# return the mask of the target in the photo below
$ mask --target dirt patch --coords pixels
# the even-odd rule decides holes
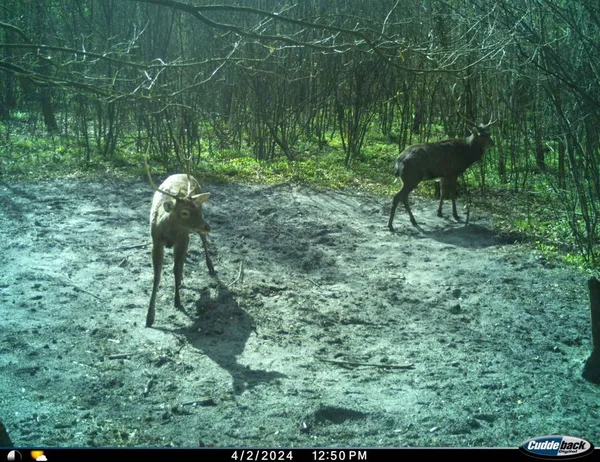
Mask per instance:
[[[143,181],[60,181],[0,184],[0,262],[0,416],[16,446],[226,446],[515,447],[528,438],[550,434],[574,435],[599,445],[600,390],[579,377],[591,349],[586,277],[570,269],[550,267],[544,260],[494,235],[474,210],[470,226],[435,216],[436,201],[411,198],[420,230],[411,226],[405,213],[398,209],[395,234],[386,229],[391,199],[316,190],[294,186],[204,185],[212,194],[204,213],[212,229],[210,244],[217,277],[209,277],[199,238],[193,236],[184,272],[183,311],[173,308],[172,254],[167,251],[154,328],[144,328],[152,281],[148,216],[153,190]]]

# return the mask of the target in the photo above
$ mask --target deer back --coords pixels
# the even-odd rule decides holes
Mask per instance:
[[[409,169],[420,172],[421,179],[431,179],[456,176],[460,175],[475,162],[481,159],[486,147],[486,143],[481,143],[479,138],[470,137],[466,139],[449,139],[436,142],[419,144],[408,147],[400,156],[399,161],[403,163],[405,172]]]

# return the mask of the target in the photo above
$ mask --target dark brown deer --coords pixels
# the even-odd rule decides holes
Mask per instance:
[[[402,201],[413,225],[417,225],[416,221],[409,206],[408,197],[411,191],[423,180],[439,180],[441,193],[437,212],[438,216],[442,216],[442,205],[444,199],[452,199],[452,212],[455,219],[459,220],[455,202],[456,198],[458,177],[475,162],[481,159],[486,149],[494,145],[489,132],[489,128],[494,122],[490,121],[487,125],[480,124],[472,129],[470,135],[465,139],[449,139],[436,142],[419,144],[410,146],[403,151],[397,159],[395,175],[402,179],[402,189],[394,196],[388,224],[388,228],[393,232],[393,221],[398,203]]]
[[[215,273],[213,265],[208,251],[207,234],[210,230],[210,226],[204,221],[202,207],[203,203],[208,200],[210,193],[201,193],[199,182],[188,174],[177,174],[169,176],[158,188],[154,183],[147,168],[148,177],[155,191],[150,214],[150,229],[152,240],[152,259],[154,275],[153,286],[146,322],[146,327],[151,327],[155,318],[155,307],[157,290],[160,283],[165,246],[169,248],[173,247],[175,284],[174,305],[178,308],[182,308],[179,291],[183,274],[183,268],[188,248],[190,232],[199,234],[203,243],[207,267],[211,275]]]

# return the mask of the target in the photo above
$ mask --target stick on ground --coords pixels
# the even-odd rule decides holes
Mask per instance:
[[[408,363],[404,364],[388,363],[372,363],[352,361],[340,360],[335,360],[319,357],[318,359],[322,361],[340,365],[358,367],[362,366],[369,367],[387,368],[400,369],[412,369],[415,365]]]

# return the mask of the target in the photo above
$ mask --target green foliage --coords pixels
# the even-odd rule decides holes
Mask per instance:
[[[117,174],[122,167],[130,167],[138,164],[141,159],[132,159],[130,154],[125,151],[119,151],[111,159],[104,159],[97,155],[93,155],[88,163],[84,147],[80,142],[71,138],[57,135],[36,136],[18,131],[14,131],[9,138],[0,140],[0,171],[3,176],[13,178],[51,178],[67,176],[96,176],[100,174]]]
[[[354,163],[349,169],[343,166],[344,153],[339,149],[330,148],[318,154],[318,145],[307,146],[303,153],[294,160],[279,158],[271,162],[259,161],[248,154],[236,154],[230,151],[217,153],[212,159],[202,163],[199,167],[201,175],[215,178],[224,181],[239,181],[272,184],[291,182],[309,184],[316,187],[337,189],[351,187],[357,187],[366,190],[383,192],[383,181],[391,182],[392,174],[392,163],[388,154],[387,159],[379,153],[379,157],[366,157],[366,162]]]
[[[0,174],[5,176],[142,171],[141,145],[151,141],[153,173],[180,168],[189,154],[197,171],[223,181],[303,182],[319,187],[361,189],[388,196],[397,190],[392,173],[398,144],[432,141],[465,134],[467,126],[493,118],[496,147],[463,176],[463,184],[484,194],[491,189],[502,196],[503,202],[488,201],[499,222],[512,232],[533,236],[552,250],[587,253],[591,260],[598,239],[596,217],[600,192],[600,136],[600,48],[595,45],[600,37],[600,23],[594,1],[570,2],[563,0],[530,3],[525,10],[516,2],[495,2],[493,8],[468,2],[432,2],[425,10],[420,2],[304,2],[292,9],[262,3],[251,11],[239,2],[211,6],[211,22],[189,14],[184,4],[155,2],[111,2],[74,2],[78,8],[59,8],[63,3],[9,0],[0,30],[0,40],[12,45],[4,50],[0,92]],[[431,181],[419,186],[417,194],[433,194]],[[556,197],[559,183],[569,206]],[[43,126],[55,135],[39,136]]]
[[[205,141],[193,173],[204,181],[247,182],[264,184],[299,183],[325,189],[347,189],[358,190],[389,198],[399,190],[400,184],[394,184],[393,166],[398,153],[398,146],[378,135],[364,145],[361,156],[348,166],[344,166],[344,154],[339,136],[332,136],[325,147],[314,140],[300,140],[301,148],[293,160],[281,156],[272,161],[259,161],[253,156],[250,148],[246,147],[240,150],[208,148]],[[542,174],[530,174],[527,192],[514,192],[509,185],[502,184],[493,167],[488,165],[486,173],[486,187],[481,190],[481,170],[476,166],[466,172],[461,180],[462,194],[460,200],[465,201],[464,187],[469,188],[471,198],[480,214],[490,213],[497,231],[535,248],[549,261],[562,262],[582,268],[590,267],[576,245],[566,214],[547,177]],[[133,140],[119,144],[111,158],[104,159],[101,153],[93,152],[88,161],[82,144],[71,138],[62,136],[34,136],[13,131],[8,142],[0,142],[0,170],[5,177],[43,177],[116,175],[121,176],[145,176],[143,159],[145,154],[132,148]],[[414,194],[433,196],[433,182],[423,182]],[[160,163],[154,162],[151,168],[154,174],[169,174]]]
[[[512,191],[510,187],[498,185],[486,189],[483,196],[472,196],[478,210],[486,211],[494,217],[493,224],[499,233],[505,235],[513,237],[516,241],[527,244],[541,253],[547,261],[571,265],[583,269],[593,269],[592,265],[580,251],[579,247],[573,235],[567,212],[560,198],[548,184],[544,176],[540,174],[537,178],[532,178],[531,183],[532,187],[529,191],[517,192]]]

